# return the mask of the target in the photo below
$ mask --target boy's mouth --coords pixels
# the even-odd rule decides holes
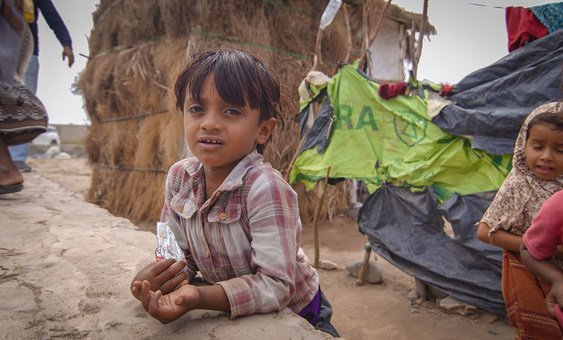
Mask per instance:
[[[223,144],[221,140],[210,138],[199,138],[198,141],[198,143],[207,144],[218,145]]]

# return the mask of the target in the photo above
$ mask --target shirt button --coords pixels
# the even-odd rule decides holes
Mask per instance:
[[[206,249],[205,255],[208,259],[210,256],[210,252],[207,250]]]
[[[226,213],[222,212],[219,214],[219,218],[222,220],[225,220],[227,216],[226,217]]]

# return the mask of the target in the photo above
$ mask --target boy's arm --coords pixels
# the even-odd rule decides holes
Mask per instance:
[[[563,281],[563,272],[553,263],[551,259],[539,260],[533,257],[526,247],[525,242],[522,242],[520,250],[521,258],[523,262],[532,273],[547,282],[551,284],[557,281]]]
[[[160,290],[155,292],[150,289],[150,283],[143,280],[141,288],[141,301],[146,311],[152,316],[164,324],[174,321],[182,316],[190,310],[198,309],[202,309],[222,311],[226,312],[230,311],[230,305],[226,294],[224,290],[220,285],[200,286],[196,286],[188,284],[184,284],[174,291],[164,296]]]
[[[529,270],[531,272],[538,277],[551,284],[551,288],[545,300],[547,310],[550,314],[554,315],[554,305],[563,305],[563,272],[554,264],[550,258],[543,260],[539,260],[534,257],[526,247],[525,242],[522,242],[520,254],[523,262]]]

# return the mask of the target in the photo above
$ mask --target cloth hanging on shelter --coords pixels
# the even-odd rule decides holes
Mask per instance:
[[[495,190],[499,187],[510,168],[511,156],[492,156],[480,150],[473,150],[466,138],[447,134],[429,120],[425,98],[415,95],[411,97],[400,95],[387,101],[378,95],[379,84],[357,69],[357,64],[342,66],[328,83],[321,95],[322,104],[311,129],[307,133],[304,144],[292,168],[290,176],[290,183],[301,181],[311,190],[317,180],[325,177],[327,165],[331,166],[330,177],[362,180],[366,183],[369,191],[373,192],[385,181],[401,186],[418,187],[432,186],[441,199],[446,199],[454,193],[467,194]],[[308,105],[300,114],[302,133],[310,111]]]
[[[558,3],[552,3],[543,5],[535,6],[529,8],[534,14],[539,21],[548,29],[549,33],[552,33],[558,30],[563,29],[563,1]]]
[[[549,33],[548,29],[537,19],[535,15],[530,9],[522,7],[506,7],[505,10],[506,23],[508,36],[508,51],[511,52],[536,39],[543,37]]]

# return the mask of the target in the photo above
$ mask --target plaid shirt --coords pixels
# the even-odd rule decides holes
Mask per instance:
[[[212,196],[206,202],[203,166],[196,158],[184,159],[171,167],[167,178],[165,202],[161,218],[168,223],[185,255],[188,265],[189,281],[199,270],[206,282],[222,285],[227,295],[231,309],[231,318],[258,313],[267,313],[287,307],[297,314],[310,302],[318,290],[319,282],[317,273],[300,247],[301,226],[297,199],[297,195],[276,170],[263,161],[263,157],[254,151],[240,161]]]

